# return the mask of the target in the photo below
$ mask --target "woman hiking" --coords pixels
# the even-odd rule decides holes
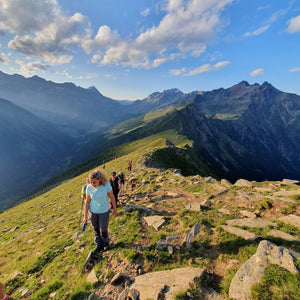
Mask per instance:
[[[120,181],[118,177],[117,175],[116,177],[116,172],[112,172],[111,175],[110,182],[115,199],[117,205],[118,201],[118,196],[120,189]]]
[[[95,236],[94,241],[96,245],[94,252],[98,252],[110,249],[109,248],[109,241],[108,232],[109,216],[110,212],[109,207],[109,202],[108,198],[110,198],[113,208],[113,216],[116,217],[117,215],[116,203],[114,195],[110,184],[107,179],[105,173],[97,169],[93,171],[89,175],[89,180],[90,184],[86,187],[86,198],[83,223],[87,222],[88,211],[92,212],[91,213],[91,221],[94,231]]]

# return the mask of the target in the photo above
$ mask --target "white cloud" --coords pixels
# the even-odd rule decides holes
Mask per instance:
[[[182,68],[180,69],[176,69],[170,70],[170,74],[176,76],[182,75],[182,74],[186,73],[186,68]]]
[[[97,74],[95,73],[88,73],[85,77],[86,79],[90,79],[98,77],[97,76]]]
[[[82,79],[90,79],[98,77],[97,76],[97,74],[95,73],[88,73],[88,74],[84,76],[80,76],[77,78]]]
[[[63,76],[69,79],[72,79],[72,75],[69,74],[68,71],[64,70],[60,72],[56,72],[56,74]]]
[[[182,0],[169,0],[167,4],[167,10],[170,11],[177,11],[182,5]]]
[[[258,7],[258,10],[264,10],[270,8],[270,3],[269,5],[261,6]]]
[[[273,13],[271,17],[267,21],[267,23],[273,23],[275,22],[282,17],[288,13],[292,6],[294,1],[290,1],[288,4],[288,7],[286,9],[282,9]]]
[[[9,58],[11,55],[11,53],[5,54],[7,53],[1,53],[0,58],[0,63],[5,64],[3,65],[8,65],[10,64],[10,60]]]
[[[256,36],[261,34],[265,32],[270,26],[271,25],[265,25],[267,26],[263,26],[252,32],[248,32],[243,35],[244,36],[246,37],[251,36]]]
[[[145,9],[145,10],[141,12],[141,15],[145,17],[149,15],[150,13],[150,8],[149,8]]]
[[[93,51],[107,48],[111,47],[115,45],[119,42],[119,36],[117,32],[116,31],[112,31],[108,26],[105,25],[100,27],[94,39],[87,39],[82,41],[82,44],[83,48],[87,54],[89,54]]]
[[[39,30],[39,28],[44,27],[50,25],[55,17],[59,14],[56,0],[45,0],[41,1],[31,0],[0,0],[0,9],[1,13],[0,24],[0,32],[4,33],[6,32],[19,34],[20,35],[34,31]]]
[[[255,70],[254,70],[249,74],[253,77],[261,75],[265,74],[264,73],[264,69],[260,68],[259,68]]]
[[[105,64],[117,64],[128,65],[135,68],[151,68],[156,67],[169,60],[188,54],[198,56],[205,51],[207,44],[213,41],[217,32],[221,30],[224,25],[221,18],[221,14],[225,6],[234,0],[215,0],[205,1],[189,0],[185,1],[179,0],[167,0],[164,8],[166,14],[160,22],[158,26],[153,26],[142,33],[134,40],[129,39],[116,41],[114,45],[106,49],[102,59],[97,60],[97,63]],[[104,50],[102,45],[98,50]],[[93,58],[94,63],[96,58]]]
[[[93,56],[91,60],[92,63],[96,64],[100,64],[101,60],[102,60],[102,56],[98,54],[97,54],[93,55]]]
[[[227,61],[222,61],[224,62],[220,62],[213,65],[209,64],[205,64],[193,69],[188,71],[184,68],[180,69],[175,69],[170,71],[171,76],[172,75],[179,76],[177,75],[190,76],[198,75],[200,74],[209,72],[216,71],[226,66],[231,62]]]
[[[300,67],[297,67],[290,69],[289,72],[299,72],[300,71]]]
[[[88,21],[86,17],[79,13],[77,13],[72,16],[67,16],[60,8],[56,0],[0,0],[0,9],[1,13],[0,24],[0,31],[2,34],[7,32],[16,35],[7,45],[12,49],[26,55],[38,57],[51,64],[60,64],[70,62],[72,58],[72,48],[80,45],[83,39],[87,36],[88,30]]]
[[[135,68],[153,68],[171,60],[189,55],[200,56],[206,49],[207,45],[214,40],[218,32],[222,30],[226,24],[221,17],[222,12],[226,6],[235,0],[164,0],[162,8],[164,15],[159,24],[145,30],[135,38],[128,37],[124,38],[119,36],[118,32],[105,25],[100,27],[94,37],[88,18],[79,13],[70,16],[61,8],[56,0],[0,0],[0,34],[10,33],[15,36],[8,42],[8,47],[18,52],[31,57],[37,57],[43,59],[47,64],[54,65],[69,63],[73,57],[74,49],[81,47],[88,54],[92,56],[91,62],[102,65],[111,64],[129,66]],[[147,15],[151,10],[145,9],[142,14]]]
[[[35,74],[36,71],[42,71],[42,72],[48,69],[50,66],[46,64],[44,64],[39,61],[37,61],[25,62],[19,59],[16,59],[15,62],[17,64],[20,66],[19,72],[24,75],[31,75]]]
[[[291,19],[288,21],[288,25],[287,32],[291,33],[295,33],[300,31],[300,15],[296,17]]]

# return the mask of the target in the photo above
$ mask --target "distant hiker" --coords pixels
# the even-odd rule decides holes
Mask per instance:
[[[123,172],[121,171],[120,171],[118,176],[120,180],[120,194],[121,196],[124,191],[125,180],[125,176]]]
[[[86,184],[82,187],[81,194],[81,199],[85,199],[86,197],[86,188],[89,183],[89,177],[87,177],[86,180]]]
[[[128,161],[128,170],[131,171],[132,165],[132,161]]]
[[[105,161],[103,161],[103,171],[105,168]]]
[[[113,208],[113,216],[116,217],[117,215],[116,203],[112,188],[108,181],[106,176],[103,171],[97,170],[93,170],[89,175],[89,179],[90,183],[86,189],[86,198],[83,223],[87,222],[88,211],[92,212],[91,213],[91,220],[94,231],[95,236],[94,241],[96,245],[94,252],[99,252],[105,249],[109,249],[109,238],[108,234],[109,214],[110,214],[108,197],[110,198]]]
[[[4,286],[0,281],[0,300],[4,300],[11,299],[11,297],[5,294],[4,290]]]
[[[120,188],[120,181],[118,177],[117,175],[116,177],[116,172],[112,172],[111,175],[110,182],[112,189],[116,202],[117,204],[118,202],[118,196]]]

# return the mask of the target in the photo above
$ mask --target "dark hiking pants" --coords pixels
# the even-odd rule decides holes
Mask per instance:
[[[91,221],[94,231],[95,238],[94,239],[95,244],[98,246],[108,247],[109,242],[108,231],[109,217],[110,211],[107,211],[109,212],[96,214],[97,213],[92,213],[91,217]]]

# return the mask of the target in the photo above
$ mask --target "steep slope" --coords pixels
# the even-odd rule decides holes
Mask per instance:
[[[214,160],[216,164],[221,163],[224,170],[228,169],[228,173],[235,174],[232,178],[243,177],[257,180],[270,179],[279,179],[284,177],[299,178],[300,155],[298,150],[300,146],[300,97],[296,95],[280,92],[267,82],[260,86],[256,85],[243,87],[246,83],[242,83],[228,90],[230,97],[226,98],[216,95],[216,91],[207,93],[203,96],[208,98],[207,102],[221,102],[220,106],[206,107],[205,113],[215,118],[229,113],[236,116],[234,120],[225,118],[221,120],[208,120],[212,126],[209,131],[205,131],[196,124],[187,125],[183,133],[188,133],[189,139],[193,134],[198,142],[198,147],[204,147],[210,154],[210,160]],[[193,119],[192,115],[198,115],[203,113],[203,99],[196,98],[194,102],[200,110],[192,109],[184,118],[188,120]]]
[[[26,78],[20,75],[10,75],[0,72],[0,97],[8,100],[49,121],[58,125],[67,130],[72,134],[81,134],[88,132],[94,132],[112,125],[133,115],[120,103],[102,95],[97,89],[93,87],[86,89],[76,86],[72,83],[64,83],[60,84],[45,80],[37,76]]]
[[[81,232],[81,206],[80,191],[88,172],[70,180],[65,181],[50,191],[0,214],[0,281],[5,284],[6,291],[17,299],[26,299],[30,300],[56,298],[70,300],[102,297],[109,300],[116,299],[142,274],[185,267],[203,269],[203,277],[196,280],[195,285],[191,285],[188,290],[182,290],[178,297],[201,299],[201,295],[209,293],[220,299],[228,297],[229,289],[233,277],[258,249],[261,239],[269,241],[281,247],[278,252],[290,257],[300,251],[300,228],[290,223],[300,212],[299,200],[300,190],[296,182],[287,181],[277,182],[246,182],[231,184],[225,181],[220,182],[210,177],[193,176],[185,177],[173,169],[163,171],[159,169],[145,166],[155,151],[166,147],[167,137],[171,136],[171,141],[178,149],[190,141],[177,135],[172,130],[172,134],[161,133],[123,146],[122,155],[106,163],[106,175],[113,171],[124,170],[127,160],[133,160],[133,168],[131,172],[125,171],[127,182],[126,190],[121,199],[122,205],[118,207],[118,216],[110,220],[109,232],[113,248],[94,260],[92,265],[85,267],[86,258],[94,247],[92,230],[90,222],[85,232]],[[282,299],[299,297],[299,275],[278,266],[269,266],[260,284],[254,287],[256,294],[264,293],[269,300],[275,297]],[[154,216],[163,222],[156,230],[150,221]],[[299,262],[292,259],[288,262],[299,272]],[[167,293],[170,285],[169,281],[162,293]],[[145,286],[155,289],[149,280]],[[191,232],[194,234],[192,239],[187,239]],[[253,217],[245,219],[245,215]]]
[[[69,166],[76,152],[74,150],[75,141],[53,125],[37,117],[31,113],[23,109],[4,99],[0,99],[0,133],[1,141],[0,154],[1,158],[0,163],[0,187],[1,191],[0,200],[0,210],[10,206],[22,196],[29,192],[58,172]]]
[[[227,90],[222,89],[204,93],[203,95],[195,97],[191,105],[179,107],[175,105],[159,109],[133,119],[127,120],[101,136],[93,148],[96,152],[105,150],[105,146],[110,147],[126,143],[164,131],[172,129],[185,136],[194,143],[191,148],[186,148],[186,153],[179,158],[175,151],[171,146],[157,152],[153,157],[165,167],[180,167],[184,175],[193,174],[203,174],[203,172],[216,178],[227,178],[234,181],[238,178],[244,178],[252,180],[280,180],[285,177],[298,179],[300,175],[300,155],[298,149],[300,149],[300,97],[296,95],[280,92],[268,83],[251,85],[245,82],[241,83]]]
[[[154,117],[148,119],[139,117],[131,131],[124,125],[127,133],[123,135],[123,139],[150,135],[168,129],[174,129],[179,133],[188,137],[193,143],[193,152],[198,154],[202,161],[206,162],[214,176],[227,178],[234,181],[238,178],[244,178],[252,180],[280,180],[285,177],[297,179],[300,175],[300,137],[300,96],[281,92],[268,83],[250,85],[246,82],[242,82],[226,90],[222,89],[204,93],[195,97],[192,104],[185,107],[162,110]],[[114,135],[121,135],[121,126],[119,126]],[[153,111],[152,116],[156,115]]]
[[[199,154],[210,166],[219,176],[234,180],[238,178],[245,178],[253,180],[279,180],[286,177],[298,179],[300,175],[300,137],[300,96],[281,92],[268,83],[251,85],[245,82],[241,83],[226,90],[221,89],[205,93],[194,98],[193,104],[180,109],[170,109],[160,113],[148,121],[139,119],[135,129],[127,133],[125,137],[134,136],[139,137],[149,135],[167,129],[174,129],[194,142],[193,147],[194,152]]]

